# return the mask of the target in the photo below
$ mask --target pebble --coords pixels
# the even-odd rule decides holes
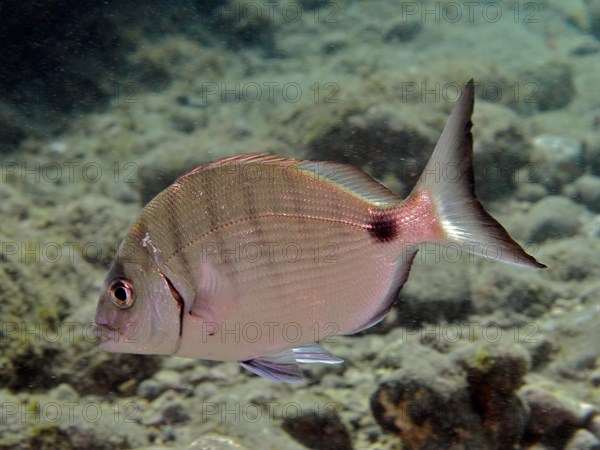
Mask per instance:
[[[49,395],[53,396],[56,400],[66,402],[74,402],[78,400],[79,396],[77,392],[68,384],[62,383],[52,390]]]
[[[167,427],[163,429],[162,435],[162,439],[164,442],[175,441],[177,437],[176,431],[172,428],[171,427]]]
[[[387,42],[397,41],[398,42],[407,42],[412,40],[421,32],[423,28],[422,24],[416,21],[405,21],[395,24],[388,28],[384,35],[384,40]]]
[[[581,142],[577,140],[565,137],[546,134],[542,134],[533,138],[532,143],[533,147],[531,152],[530,161],[534,166],[534,173],[532,176],[552,192],[558,193],[561,186],[572,181],[583,172],[582,160],[583,156],[583,147]]]
[[[589,429],[598,439],[600,439],[600,415],[596,415],[590,420]]]
[[[573,82],[573,72],[570,66],[565,63],[550,61],[531,68],[526,69],[522,75],[523,79],[527,80],[535,84],[538,90],[537,95],[534,96],[532,104],[536,106],[538,111],[549,111],[564,108],[572,99],[576,94]]]
[[[590,32],[597,37],[596,38],[600,39],[600,0],[590,0],[588,3],[588,10],[590,26]]]
[[[167,370],[163,369],[156,373],[154,377],[156,381],[165,385],[170,388],[174,389],[178,388],[181,384],[181,375],[177,372],[173,370]]]
[[[583,208],[568,198],[560,196],[549,196],[536,203],[527,214],[527,240],[530,242],[540,243],[550,239],[559,239],[576,235],[581,225],[581,218],[583,214]]]
[[[541,184],[535,183],[524,183],[519,185],[517,189],[516,194],[517,199],[530,202],[536,202],[547,196],[547,191],[545,187]]]
[[[165,406],[162,412],[162,416],[166,423],[172,424],[176,423],[180,423],[188,421],[190,417],[186,410],[185,406],[181,402],[177,401]]]
[[[192,442],[186,450],[205,450],[209,449],[220,450],[246,450],[246,447],[231,438],[214,434],[209,434],[201,437]]]
[[[166,389],[165,385],[156,381],[153,379],[147,379],[142,381],[137,390],[137,396],[149,400],[153,400],[163,393]]]
[[[600,450],[600,441],[589,431],[585,429],[578,429],[574,434],[565,446],[565,450]]]
[[[600,261],[598,257],[600,253],[600,242],[597,238],[589,237],[576,236],[569,238],[544,244],[543,253],[540,258],[548,267],[547,271],[551,279],[558,281],[563,281],[567,282],[576,280],[581,281],[587,279],[591,281],[597,280],[600,269]],[[591,302],[593,298],[600,294],[600,286],[595,284],[582,286],[578,293],[581,303]]]
[[[576,180],[571,184],[565,187],[563,191],[565,195],[573,198],[587,207],[590,211],[600,212],[600,177],[592,175],[583,175]]]

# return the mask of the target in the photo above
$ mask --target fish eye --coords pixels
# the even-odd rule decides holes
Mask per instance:
[[[126,309],[132,306],[135,300],[135,296],[134,291],[132,284],[128,281],[124,279],[115,279],[111,284],[109,288],[109,292],[111,301],[117,306],[122,309]]]

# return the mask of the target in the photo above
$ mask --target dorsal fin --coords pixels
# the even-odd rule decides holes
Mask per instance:
[[[180,180],[184,178],[198,173],[202,171],[224,166],[254,163],[290,164],[296,164],[302,161],[264,153],[251,153],[227,157],[203,164],[186,172],[177,179]]]
[[[397,205],[401,200],[398,196],[367,174],[361,170],[352,166],[335,162],[323,161],[302,161],[297,164],[299,168],[309,173],[320,180],[332,183],[337,185],[348,192],[377,206],[388,206]]]
[[[349,165],[327,161],[319,161],[299,160],[262,153],[250,153],[221,159],[201,165],[187,172],[179,177],[178,181],[206,170],[232,165],[253,164],[269,164],[285,166],[294,166],[308,176],[320,181],[334,184],[346,191],[377,206],[391,206],[400,203],[400,198],[395,194],[361,170]]]

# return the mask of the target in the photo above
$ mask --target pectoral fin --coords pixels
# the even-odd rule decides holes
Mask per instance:
[[[247,370],[255,374],[269,379],[273,381],[281,382],[294,383],[301,382],[303,377],[298,363],[315,363],[338,364],[343,362],[343,360],[334,356],[317,344],[313,343],[301,348],[289,349],[274,355],[260,357],[245,361],[240,362],[241,366]]]
[[[239,305],[239,294],[237,290],[230,280],[219,272],[211,262],[207,261],[203,261],[200,266],[200,279],[194,300],[188,313],[206,323],[213,323],[217,325],[225,321],[232,312]],[[204,327],[207,331],[212,327]]]

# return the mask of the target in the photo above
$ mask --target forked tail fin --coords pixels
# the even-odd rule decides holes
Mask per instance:
[[[542,268],[547,266],[540,263],[511,238],[505,229],[492,217],[485,210],[475,195],[472,156],[473,137],[470,130],[472,126],[471,118],[474,104],[474,84],[471,78],[460,96],[451,114],[432,155],[418,181],[411,196],[426,192],[431,200],[442,236],[441,240],[458,244],[466,251],[488,259],[514,264]]]

